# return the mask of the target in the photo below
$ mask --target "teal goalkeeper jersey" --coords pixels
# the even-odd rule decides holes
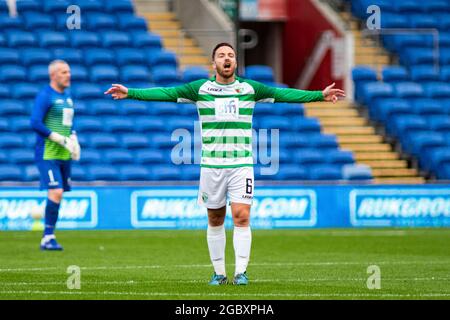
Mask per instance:
[[[201,166],[213,168],[231,168],[253,165],[252,144],[252,119],[255,102],[285,102],[298,103],[318,101],[323,101],[323,95],[321,91],[307,91],[294,89],[270,87],[258,82],[237,77],[235,82],[226,85],[216,82],[214,78],[195,81],[181,86],[168,88],[129,89],[128,97],[133,99],[159,101],[167,101],[184,103],[188,102],[196,104],[201,124],[202,150]]]

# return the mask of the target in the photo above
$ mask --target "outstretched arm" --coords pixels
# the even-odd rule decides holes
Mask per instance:
[[[103,94],[111,94],[114,100],[127,99],[125,98],[141,100],[158,101],[162,101],[177,102],[179,95],[176,88],[158,88],[138,89],[128,88],[120,84],[112,84],[112,87]]]
[[[345,93],[343,90],[339,89],[334,89],[335,83],[333,83],[325,88],[322,92],[323,96],[325,101],[331,101],[334,103],[336,103],[338,101],[339,97],[345,97]]]

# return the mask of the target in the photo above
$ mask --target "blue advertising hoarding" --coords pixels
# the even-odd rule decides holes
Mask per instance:
[[[255,196],[251,214],[251,224],[253,228],[269,229],[280,228],[384,227],[406,226],[429,227],[450,227],[450,185],[387,186],[367,185],[363,186],[347,185],[328,185],[326,186],[258,186],[255,190]],[[104,186],[106,187],[79,187],[65,194],[61,207],[57,229],[204,229],[207,225],[206,209],[197,204],[197,186],[162,186],[140,187]],[[0,230],[40,230],[43,226],[43,219],[33,219],[34,213],[43,212],[47,193],[28,188],[0,188]],[[227,227],[232,225],[231,216],[228,212],[226,222]]]

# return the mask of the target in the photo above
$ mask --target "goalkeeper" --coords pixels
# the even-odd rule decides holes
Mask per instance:
[[[55,60],[49,64],[49,69],[50,84],[41,90],[36,98],[31,117],[31,126],[37,134],[35,153],[35,160],[40,173],[40,190],[48,189],[48,196],[45,211],[45,227],[40,246],[40,250],[63,250],[62,246],[57,242],[54,233],[60,206],[64,191],[70,191],[71,160],[80,160],[80,148],[76,134],[72,131],[74,111],[72,99],[68,90],[71,78],[70,67],[65,61]]]

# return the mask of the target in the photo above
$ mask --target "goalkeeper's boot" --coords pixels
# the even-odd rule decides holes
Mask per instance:
[[[63,248],[56,240],[55,236],[53,235],[49,236],[44,236],[41,241],[40,249],[43,250],[55,251],[59,251],[63,250]]]
[[[246,271],[244,273],[236,274],[233,280],[233,284],[236,285],[248,285],[248,277]]]
[[[226,276],[222,275],[217,275],[215,272],[211,280],[210,279],[209,285],[216,286],[227,284],[228,280]]]

